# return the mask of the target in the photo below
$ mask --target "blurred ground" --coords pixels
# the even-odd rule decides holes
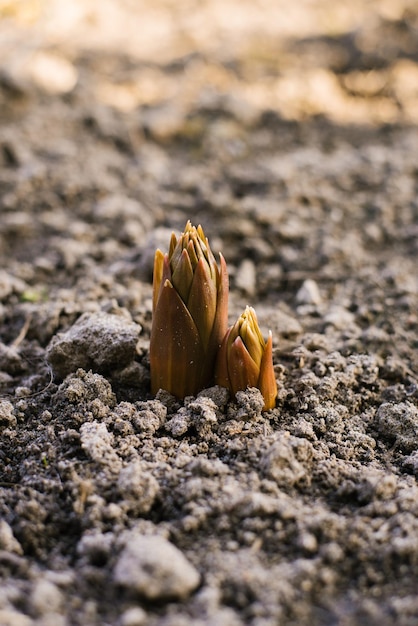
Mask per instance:
[[[89,95],[97,101],[125,112],[144,106],[161,105],[175,99],[179,113],[214,95],[233,99],[257,112],[270,108],[289,119],[322,114],[341,123],[367,123],[416,122],[417,113],[416,18],[415,3],[399,0],[376,2],[353,2],[348,6],[341,3],[302,1],[297,3],[264,1],[254,2],[185,2],[181,4],[168,2],[135,2],[106,0],[98,5],[95,1],[21,0],[9,2],[3,0],[0,9],[3,18],[1,44],[2,66],[16,81],[27,80],[49,93],[69,93],[83,73],[79,63],[85,54],[95,59],[95,73],[89,84]],[[124,68],[119,65],[129,58]]]
[[[418,11],[415,1],[276,1],[138,2],[133,0],[0,0],[0,626],[153,626],[384,625],[411,626],[417,623],[418,531],[418,359],[417,354],[418,254]],[[202,224],[215,252],[222,251],[228,263],[231,285],[231,323],[247,303],[255,306],[263,331],[273,330],[275,368],[280,387],[277,409],[262,414],[256,392],[229,399],[216,387],[180,404],[164,394],[150,398],[148,348],[151,319],[151,271],[155,247],[167,248],[171,230],[181,231],[188,219]]]

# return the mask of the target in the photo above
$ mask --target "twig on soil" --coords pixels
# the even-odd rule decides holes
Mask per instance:
[[[11,347],[15,347],[14,348],[18,347],[20,343],[24,340],[29,329],[32,318],[32,314],[28,314],[28,315],[18,335],[11,344],[10,348]]]

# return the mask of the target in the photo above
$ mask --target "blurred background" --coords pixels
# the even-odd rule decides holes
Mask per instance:
[[[147,121],[157,134],[170,134],[191,107],[224,99],[249,117],[270,108],[286,118],[295,119],[320,114],[342,123],[390,123],[401,120],[415,123],[418,119],[418,10],[415,0],[354,0],[350,3],[326,0],[185,0],[181,3],[168,0],[145,1],[126,0],[0,0],[0,54],[3,84],[8,80],[17,89],[28,82],[49,94],[69,93],[86,80],[85,64],[94,64],[95,78],[89,77],[88,97],[123,112],[158,107],[158,112]]]
[[[322,297],[333,298],[340,282],[363,272],[365,299],[375,283],[375,267],[392,265],[391,274],[410,286],[417,246],[416,164],[418,108],[418,5],[416,0],[297,0],[70,0],[0,0],[0,260],[12,276],[3,293],[47,292],[65,298],[60,289],[76,287],[86,299],[112,296],[132,309],[133,279],[150,281],[155,247],[166,248],[171,229],[182,230],[187,219],[202,223],[215,251],[223,250],[229,264],[232,286],[240,289],[244,296],[280,298],[295,306],[295,295],[306,278],[317,280]],[[88,277],[97,287],[89,296]]]

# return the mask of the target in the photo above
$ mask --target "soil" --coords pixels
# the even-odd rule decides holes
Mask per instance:
[[[21,0],[0,5],[0,626],[145,626],[416,625],[418,621],[418,275],[418,14],[416,2],[381,0],[367,3],[240,1],[170,2]],[[225,255],[230,275],[230,323],[249,305],[255,307],[264,335],[272,329],[279,394],[276,409],[262,413],[259,390],[250,389],[232,398],[218,386],[179,402],[164,392],[150,395],[148,347],[151,324],[151,274],[155,248],[167,249],[171,232],[181,233],[188,219],[204,228],[214,252]]]

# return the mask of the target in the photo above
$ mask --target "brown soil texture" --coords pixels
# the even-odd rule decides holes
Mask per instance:
[[[0,626],[290,626],[319,625],[412,626],[418,624],[418,274],[418,14],[416,1],[396,0],[345,3],[274,0],[106,1],[2,0],[0,12]],[[255,307],[263,333],[273,332],[275,369],[279,390],[276,409],[262,413],[259,391],[251,389],[231,397],[217,386],[180,402],[163,392],[151,397],[149,370],[152,262],[156,247],[167,250],[171,232],[181,233],[188,219],[204,228],[215,254],[224,253],[230,273],[230,324],[248,304]]]

